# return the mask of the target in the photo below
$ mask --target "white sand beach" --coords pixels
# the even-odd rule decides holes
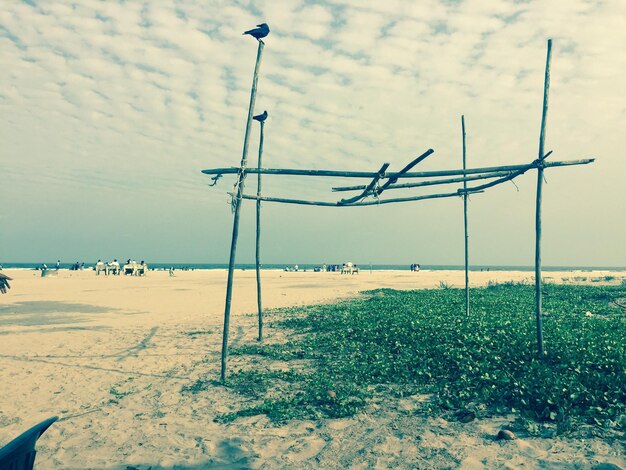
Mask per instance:
[[[146,277],[96,276],[93,271],[60,271],[58,276],[42,278],[36,270],[4,270],[13,280],[10,292],[0,297],[0,446],[37,422],[54,414],[60,417],[38,442],[38,469],[101,468],[442,468],[589,468],[602,462],[626,467],[623,445],[596,439],[519,439],[508,442],[494,441],[493,436],[507,417],[479,420],[466,424],[411,413],[420,397],[372,401],[366,411],[348,419],[291,422],[282,426],[273,425],[263,416],[237,419],[228,425],[213,422],[215,415],[237,409],[243,398],[218,385],[210,385],[207,391],[193,395],[180,390],[202,376],[218,378],[226,271],[179,271],[171,278],[166,271],[150,272]],[[442,281],[461,288],[463,281],[462,271],[365,271],[353,276],[328,273],[263,271],[265,308],[312,304],[353,297],[365,290],[384,287],[399,289],[434,288]],[[254,271],[236,271],[230,345],[255,342],[256,289]],[[545,272],[546,279],[555,282],[587,282],[626,278],[626,272]],[[490,281],[531,281],[532,272],[471,272],[472,286],[485,285]],[[275,333],[270,327],[266,333],[269,340]]]

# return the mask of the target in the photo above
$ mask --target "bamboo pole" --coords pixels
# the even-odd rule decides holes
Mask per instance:
[[[385,190],[398,189],[404,189],[447,184],[485,179],[500,177],[509,175],[511,172],[493,172],[491,173],[474,175],[472,176],[442,179],[438,180],[422,181],[415,183],[407,183],[393,184],[386,187]],[[352,186],[335,187],[331,188],[333,192],[342,192],[347,191],[362,190],[366,188],[365,184]]]
[[[263,341],[263,322],[262,299],[260,264],[260,235],[261,213],[261,200],[257,198],[256,207],[256,269],[257,291],[258,317],[258,341]],[[264,127],[265,121],[260,121],[260,137],[258,157],[258,168],[261,168],[262,157],[264,138]],[[261,173],[258,173],[257,178],[257,196],[261,196]]]
[[[463,184],[463,195],[464,217],[464,250],[465,272],[465,297],[466,317],[470,317],[470,303],[468,263],[469,258],[468,255],[468,199],[467,182],[465,178]],[[463,169],[466,170],[466,135],[464,115],[461,116],[462,132]]]
[[[549,90],[550,82],[550,69],[552,40],[548,38],[544,82],[542,114],[538,154],[537,175],[536,213],[535,268],[535,290],[536,312],[537,344],[539,356],[543,356],[545,352],[543,341],[542,322],[542,290],[541,267],[541,245],[542,225],[541,214],[542,192],[544,165],[544,151],[548,105]]]
[[[459,196],[459,192],[454,192],[450,193],[436,194],[399,198],[367,201],[362,201],[350,204],[341,204],[337,202],[317,201],[295,199],[248,195],[243,193],[242,199],[257,200],[280,203],[317,206],[330,207],[356,207],[378,205],[393,203],[406,202],[431,199],[454,197]],[[476,191],[476,193],[480,193],[484,191]]]
[[[226,378],[226,368],[228,344],[228,340],[232,294],[233,278],[239,227],[239,220],[246,169],[249,137],[255,103],[259,70],[264,46],[264,42],[259,40],[255,67],[253,77],[249,107],[243,147],[241,164],[238,173],[237,188],[234,196],[234,214],[229,263],[226,294],[223,332],[221,358],[221,382],[224,383]]]
[[[476,174],[507,171],[516,171],[522,169],[527,169],[536,168],[537,164],[534,162],[529,164],[486,167],[467,169],[448,170],[417,172],[410,172],[402,174],[395,172],[386,173],[381,179],[392,178],[422,178],[452,176],[461,176],[464,174]],[[368,179],[376,177],[379,173],[375,172],[341,171],[327,170],[286,169],[282,168],[248,168],[245,173],[251,174],[255,174],[259,173],[271,175],[311,176],[316,177],[341,177],[364,178]],[[586,164],[594,161],[594,158],[569,161],[560,161],[544,164],[544,168],[559,166],[566,166]],[[236,174],[240,172],[240,167],[230,167],[228,168],[215,168],[202,170],[202,173],[209,175],[226,174]]]

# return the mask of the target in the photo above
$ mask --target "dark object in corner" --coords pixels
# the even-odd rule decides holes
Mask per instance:
[[[48,428],[53,423],[59,418],[55,416],[44,421],[34,426],[0,449],[0,470],[29,470],[33,469],[36,453],[35,446],[37,441],[40,437]]]

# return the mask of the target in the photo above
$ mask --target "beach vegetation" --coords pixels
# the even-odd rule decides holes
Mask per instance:
[[[242,346],[235,351],[241,355],[253,355],[267,362],[256,362],[254,370],[242,368],[231,375],[228,384],[232,389],[250,398],[249,406],[218,417],[218,421],[226,422],[241,416],[264,414],[276,422],[297,418],[335,418],[353,415],[378,396],[392,397],[429,394],[432,398],[423,404],[423,412],[452,412],[456,410],[475,410],[483,414],[516,413],[527,430],[539,429],[539,423],[552,423],[560,433],[568,432],[578,422],[609,428],[620,427],[619,417],[626,413],[626,343],[624,339],[626,320],[623,310],[613,301],[626,297],[626,285],[614,286],[547,285],[543,288],[545,356],[537,356],[533,286],[507,284],[471,289],[472,316],[465,318],[463,289],[442,289],[407,291],[383,289],[368,292],[361,298],[332,305],[285,309],[269,314],[270,327],[282,330],[278,336],[290,338],[283,342]]]

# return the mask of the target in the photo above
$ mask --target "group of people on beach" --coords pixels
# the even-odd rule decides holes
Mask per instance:
[[[71,265],[70,264],[69,270],[73,271],[84,270],[85,268],[85,264],[84,262],[80,263],[77,260],[76,262]],[[42,264],[38,266],[35,268],[36,270],[45,271],[49,269],[46,263],[42,263]],[[59,270],[61,266],[61,262],[58,259],[55,265],[55,270]]]
[[[96,275],[99,275],[102,271],[106,275],[112,274],[113,275],[121,275],[119,274],[138,276],[145,276],[148,270],[148,265],[142,260],[139,264],[135,260],[128,259],[123,267],[120,267],[120,264],[116,258],[113,262],[103,262],[100,258],[95,266]]]
[[[324,264],[321,266],[317,266],[313,267],[313,272],[341,272],[348,264],[352,265],[352,263],[343,263],[342,265],[334,264]],[[292,267],[286,266],[283,271],[292,272],[297,272],[301,271],[305,272],[308,270],[305,268],[301,268],[297,263]],[[356,265],[353,266],[356,267]]]
[[[420,264],[414,263],[410,265],[410,270],[413,272],[419,272],[421,268]]]

